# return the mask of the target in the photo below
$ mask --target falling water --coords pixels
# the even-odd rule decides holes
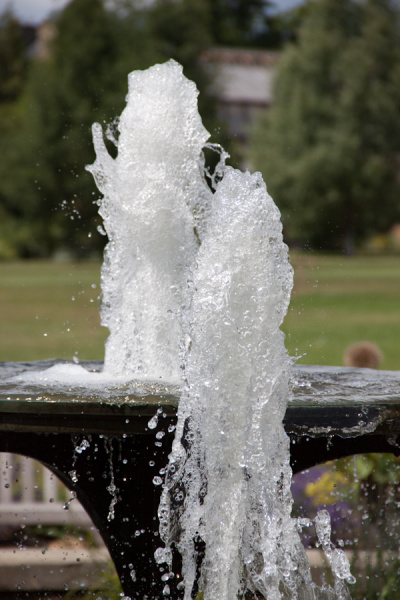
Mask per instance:
[[[231,600],[247,590],[258,591],[267,599],[313,597],[310,571],[294,520],[290,516],[292,502],[290,490],[289,442],[282,425],[288,399],[291,361],[286,353],[281,325],[289,303],[292,284],[292,269],[289,263],[287,247],[283,243],[279,211],[268,194],[260,173],[252,175],[227,168],[214,196],[209,229],[198,253],[191,283],[192,297],[187,326],[191,341],[185,365],[186,388],[180,401],[178,425],[160,510],[161,534],[168,548],[174,541],[183,557],[185,598],[191,598],[196,576],[198,539],[203,540],[205,547],[200,584],[205,599]],[[159,560],[169,560],[168,553],[160,551]]]
[[[310,525],[291,518],[292,499],[289,442],[282,424],[291,390],[292,361],[287,354],[280,328],[288,307],[292,285],[292,271],[283,239],[279,211],[270,197],[260,174],[244,173],[221,165],[211,178],[214,194],[207,186],[202,152],[209,136],[197,112],[197,90],[174,61],[130,74],[127,105],[115,127],[106,131],[107,143],[99,123],[92,127],[97,160],[89,168],[103,196],[98,205],[108,239],[102,271],[101,323],[109,328],[103,373],[90,373],[78,365],[55,365],[44,371],[13,376],[13,383],[67,384],[68,391],[72,380],[83,389],[101,389],[101,396],[118,399],[127,382],[156,380],[158,386],[181,385],[176,434],[165,477],[159,509],[160,533],[164,546],[156,550],[156,561],[169,567],[163,574],[165,596],[171,593],[173,547],[182,555],[185,600],[202,590],[205,600],[228,600],[261,596],[269,600],[344,600],[350,598],[345,582],[353,581],[345,554],[331,545],[329,513],[321,510],[314,523],[319,542],[332,566],[334,586],[318,588],[311,580],[310,567],[300,539],[300,528]],[[118,499],[110,461],[110,520]],[[150,431],[157,426],[158,413],[148,422]],[[117,149],[110,154],[106,146],[113,143]],[[80,443],[77,454],[85,449]]]
[[[172,566],[172,545],[176,546],[182,556],[186,600],[203,590],[205,600],[230,600],[248,593],[271,599],[320,599],[319,591],[311,581],[310,568],[299,535],[299,523],[291,517],[289,442],[282,424],[290,392],[291,360],[286,353],[281,325],[290,300],[292,272],[282,234],[279,211],[268,194],[261,175],[225,168],[213,195],[206,184],[202,150],[209,136],[197,112],[197,91],[176,62],[172,61],[130,75],[127,105],[116,127],[117,135],[107,135],[119,150],[115,160],[109,155],[100,125],[92,127],[97,160],[90,168],[104,197],[100,202],[100,211],[109,240],[102,272],[102,322],[111,332],[106,344],[105,371],[120,376],[182,383],[177,429],[165,479],[159,511],[161,537],[166,547],[156,550],[157,561]],[[331,549],[325,513],[316,520],[317,535],[333,566],[336,590],[324,589],[324,598],[347,598],[347,590],[342,581],[351,577],[344,554]],[[163,593],[170,594],[167,582]]]

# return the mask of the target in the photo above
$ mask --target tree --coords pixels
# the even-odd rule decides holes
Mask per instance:
[[[23,256],[49,255],[59,248],[65,248],[78,255],[103,246],[104,238],[96,233],[98,221],[96,201],[98,193],[92,178],[85,170],[85,165],[93,162],[94,154],[91,133],[92,122],[110,123],[122,111],[127,90],[127,75],[132,69],[145,67],[151,53],[151,39],[142,33],[140,20],[132,16],[107,9],[103,0],[72,0],[55,21],[57,32],[48,59],[33,61],[24,93],[20,101],[20,119],[7,141],[9,149],[8,164],[0,166],[0,197],[4,198],[3,208],[14,222],[18,220],[21,231],[27,229],[27,236],[14,235],[15,252]],[[15,227],[8,227],[11,233]]]
[[[91,126],[95,121],[108,125],[124,108],[128,73],[174,57],[182,64],[186,76],[195,81],[200,91],[200,111],[210,132],[216,127],[214,101],[208,93],[209,78],[199,59],[202,50],[211,44],[208,4],[206,0],[161,0],[153,5],[145,5],[138,0],[72,0],[59,15],[55,22],[57,33],[51,46],[48,59],[33,61],[25,91],[19,102],[19,118],[12,129],[8,127],[7,147],[8,155],[7,164],[0,165],[0,196],[8,241],[2,255],[47,256],[61,248],[86,256],[89,251],[102,249],[105,239],[96,232],[99,221],[96,200],[99,194],[90,174],[85,171],[85,165],[94,162]],[[116,150],[111,144],[110,153]]]
[[[247,44],[254,38],[257,24],[264,23],[264,10],[270,3],[266,0],[217,0],[159,0],[153,3],[140,0],[72,0],[54,18],[56,33],[46,59],[33,59],[18,80],[19,92],[5,107],[1,102],[1,85],[6,78],[0,79],[0,153],[6,157],[0,165],[0,256],[48,256],[60,248],[85,255],[92,250],[102,250],[105,239],[97,233],[98,219],[96,201],[99,194],[91,177],[84,167],[94,161],[91,126],[95,120],[107,125],[120,114],[124,106],[129,72],[174,58],[183,65],[185,75],[195,82],[200,92],[199,109],[206,127],[213,137],[217,127],[219,141],[230,151],[228,139],[216,117],[215,100],[210,93],[211,76],[201,59],[203,50],[221,42]],[[19,61],[12,59],[8,73],[20,73],[16,67]],[[223,18],[229,19],[223,32],[216,26],[218,13],[221,27]],[[19,46],[15,42],[13,55],[18,58]],[[0,26],[0,51],[4,36]],[[110,152],[116,151],[111,144]]]
[[[6,10],[0,17],[0,102],[10,102],[15,100],[21,92],[23,88],[27,66],[26,45],[22,28],[20,24],[10,11]]]
[[[227,132],[225,125],[218,120],[216,108],[216,100],[212,92],[212,85],[214,74],[202,60],[203,52],[219,42],[215,39],[214,22],[214,3],[209,0],[159,0],[153,4],[149,14],[149,20],[152,37],[160,62],[173,58],[183,66],[184,76],[195,82],[199,92],[198,103],[199,111],[206,129],[210,132],[212,142],[218,141],[230,153],[233,164],[239,162],[239,156]],[[215,153],[206,151],[206,162],[212,171],[218,159]],[[229,4],[230,0],[222,0],[219,4]],[[258,3],[265,0],[255,0],[249,4]]]
[[[241,46],[252,45],[257,34],[261,30],[265,27],[267,20],[267,10],[272,3],[267,0],[208,0],[211,13],[212,36],[216,44],[225,46]]]
[[[374,232],[384,231],[396,220],[400,219],[399,185],[400,147],[400,13],[390,0],[367,0],[363,3],[349,0],[321,0],[310,3],[296,43],[289,46],[283,55],[275,81],[274,105],[268,114],[264,114],[252,137],[252,155],[255,166],[264,172],[270,190],[282,210],[287,236],[318,248],[340,248],[351,253],[355,244]]]
[[[28,64],[27,55],[27,41],[22,27],[10,10],[6,10],[0,17],[0,155],[2,159],[0,163],[0,258],[13,258],[17,255],[15,239],[20,241],[29,235],[27,231],[30,227],[18,225],[17,221],[20,213],[21,197],[19,193],[9,195],[10,188],[15,189],[19,187],[21,170],[17,158],[19,146],[16,141],[23,119],[20,102],[26,82]],[[12,171],[15,164],[16,170]]]
[[[210,34],[211,17],[207,3],[203,0],[181,0],[177,2],[173,0],[158,0],[153,6],[149,16],[152,35],[158,55],[162,61],[173,58],[183,66],[185,76],[194,81],[201,93],[199,99],[201,115],[211,122],[213,118],[213,104],[207,92],[210,81],[206,71],[199,60],[201,53],[211,45],[212,41]]]

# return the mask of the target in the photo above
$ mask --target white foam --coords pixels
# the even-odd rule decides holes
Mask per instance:
[[[205,554],[200,584],[205,600],[228,600],[245,594],[245,590],[255,590],[268,599],[281,598],[282,589],[291,598],[314,598],[314,592],[308,563],[298,534],[296,521],[290,517],[292,502],[290,487],[289,442],[282,425],[290,390],[289,383],[292,362],[286,353],[281,325],[289,303],[293,277],[286,246],[283,242],[279,211],[268,194],[261,176],[228,169],[215,194],[208,232],[199,250],[192,279],[193,296],[186,326],[191,339],[185,367],[186,388],[180,401],[176,435],[159,512],[162,536],[168,548],[174,541],[182,555],[186,600],[191,598],[197,569],[196,541],[200,537],[205,543]],[[168,551],[162,558],[169,560]]]
[[[172,60],[144,71],[135,71],[129,75],[129,89],[126,106],[118,124],[118,155],[114,160],[107,151],[99,123],[92,127],[97,160],[89,167],[103,196],[100,202],[100,211],[109,240],[106,250],[101,279],[102,291],[101,314],[102,324],[109,328],[110,335],[106,343],[105,371],[115,375],[175,381],[181,378],[180,357],[182,335],[180,315],[188,306],[187,275],[198,247],[198,240],[204,234],[211,195],[200,167],[202,149],[209,135],[203,126],[197,108],[197,88],[182,75],[182,67]]]
[[[129,379],[125,376],[113,376],[108,373],[102,372],[95,372],[89,371],[80,365],[67,363],[58,363],[47,369],[40,371],[27,371],[10,379],[10,381],[27,385],[32,384],[47,387],[50,385],[56,387],[60,385],[73,385],[74,388],[83,388],[105,386],[114,387],[126,383]]]

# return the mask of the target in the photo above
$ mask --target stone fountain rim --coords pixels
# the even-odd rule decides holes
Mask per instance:
[[[35,385],[14,386],[2,378],[2,373],[12,365],[18,370],[32,368],[36,370],[43,361],[28,363],[0,363],[0,430],[20,431],[116,433],[152,433],[147,421],[157,414],[168,422],[174,421],[179,401],[179,391],[175,385],[172,393],[168,391],[168,386],[158,384],[154,391],[146,393],[142,389],[139,393],[128,386],[117,388],[82,392],[73,387],[59,391],[54,388]],[[348,437],[375,433],[379,430],[386,435],[400,435],[400,371],[377,371],[344,367],[293,365],[293,393],[287,408],[284,423],[286,431],[301,436],[317,436],[337,435]],[[80,363],[88,368],[100,370],[103,362],[88,361]],[[343,390],[350,394],[346,397]],[[54,364],[53,360],[45,364]]]

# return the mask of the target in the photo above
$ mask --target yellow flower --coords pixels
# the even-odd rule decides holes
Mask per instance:
[[[345,485],[348,481],[344,474],[338,471],[327,471],[322,474],[320,478],[314,482],[306,484],[305,490],[306,496],[312,498],[313,504],[315,506],[334,504],[337,500],[338,489],[341,485]]]

